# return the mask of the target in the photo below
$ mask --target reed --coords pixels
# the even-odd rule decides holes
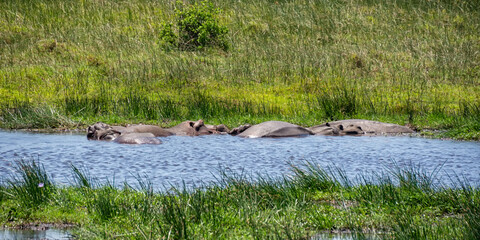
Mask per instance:
[[[31,208],[35,208],[42,204],[45,204],[51,200],[56,188],[53,182],[51,181],[44,168],[38,161],[32,160],[19,160],[16,164],[17,175],[12,175],[12,177],[7,180],[6,187],[8,194],[16,200],[21,207]]]
[[[70,165],[73,173],[73,179],[76,186],[80,188],[92,189],[94,188],[96,184],[94,178],[89,175],[88,169],[80,169],[75,166],[72,164]]]
[[[0,202],[2,202],[7,198],[7,194],[5,184],[3,179],[0,179]]]
[[[77,126],[76,122],[62,114],[56,109],[48,106],[34,106],[24,103],[17,105],[13,105],[16,107],[8,107],[0,109],[0,113],[1,127],[10,129],[14,128],[23,129],[38,129],[61,128],[74,128]]]

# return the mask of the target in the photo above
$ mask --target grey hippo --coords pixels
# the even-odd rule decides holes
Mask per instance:
[[[311,130],[315,135],[331,135],[335,136],[340,135],[391,135],[407,133],[414,133],[414,131],[408,127],[395,124],[359,119],[351,119],[347,120],[342,120],[330,122],[320,125],[314,126],[307,129]]]
[[[154,134],[150,133],[127,133],[119,136],[112,141],[123,144],[159,144],[163,143],[159,140],[161,139],[156,138]]]
[[[249,127],[237,136],[250,138],[269,137],[296,137],[300,136],[313,135],[312,131],[297,125],[286,122],[278,121],[268,121]]]
[[[131,125],[126,127],[120,126],[111,126],[102,122],[98,122],[93,125],[89,126],[87,130],[87,139],[92,140],[98,140],[113,141],[118,143],[127,144],[160,144],[161,142],[157,137],[169,136],[173,134],[157,126],[151,125]]]

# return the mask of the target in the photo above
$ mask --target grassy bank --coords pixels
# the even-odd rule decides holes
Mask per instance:
[[[332,168],[322,169],[308,162],[301,166],[292,166],[293,175],[276,178],[240,175],[225,171],[219,174],[216,183],[200,184],[195,188],[165,187],[158,192],[147,178],[139,177],[136,186],[126,184],[119,188],[110,183],[99,183],[84,171],[72,166],[72,186],[55,185],[37,161],[22,161],[17,164],[17,174],[5,179],[0,186],[0,221],[8,226],[26,225],[33,222],[76,225],[71,231],[79,239],[111,239],[115,238],[138,239],[264,239],[268,238],[289,239],[303,239],[324,232],[348,232],[358,239],[368,238],[389,239],[477,239],[480,235],[480,193],[478,189],[459,179],[454,179],[454,187],[447,187],[435,181],[435,173],[422,172],[421,167],[393,168],[380,174],[364,174],[355,179],[346,178],[341,170]]]
[[[480,13],[478,5],[471,1],[434,0],[430,1],[403,0],[397,1],[364,0],[360,1],[327,0],[321,1],[212,1],[221,10],[220,21],[230,29],[227,37],[230,47],[227,51],[211,48],[195,51],[181,51],[163,42],[159,38],[163,23],[175,21],[175,1],[115,1],[5,0],[0,5],[0,128],[69,128],[102,120],[108,123],[148,122],[168,126],[184,120],[201,118],[210,123],[224,123],[232,127],[246,122],[255,123],[266,120],[283,120],[307,126],[329,120],[349,118],[364,118],[411,125],[421,130],[441,130],[442,136],[480,140]]]

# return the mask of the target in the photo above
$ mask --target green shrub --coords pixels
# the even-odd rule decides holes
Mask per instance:
[[[176,46],[178,44],[176,44],[178,37],[175,33],[172,27],[174,25],[171,23],[163,23],[160,30],[160,39],[164,42],[168,44]]]
[[[212,3],[203,0],[200,4],[196,3],[192,5],[186,5],[180,2],[178,4],[175,15],[176,21],[176,25],[178,32],[178,37],[175,33],[172,23],[163,23],[160,32],[160,38],[165,42],[177,46],[183,50],[190,50],[201,49],[205,47],[218,47],[224,50],[227,50],[229,46],[226,37],[228,33],[228,28],[219,22],[218,14],[221,12],[219,8],[215,8]]]

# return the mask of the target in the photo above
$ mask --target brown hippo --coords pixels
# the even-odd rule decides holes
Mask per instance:
[[[115,128],[109,125],[102,122],[98,122],[93,125],[92,125],[87,128],[87,139],[92,140],[112,140],[119,136],[124,130],[126,128],[122,127],[117,127]]]
[[[243,132],[252,126],[249,124],[244,124],[246,125],[242,125],[236,128],[235,128],[228,132],[229,134],[235,136]]]
[[[218,125],[205,125],[205,127],[214,133],[221,134],[228,134],[230,131],[227,126],[223,125],[225,124],[222,124]]]
[[[120,126],[111,126],[102,122],[98,122],[93,125],[88,127],[87,132],[87,138],[93,140],[112,140],[121,135],[128,133],[152,133],[156,137],[163,137],[173,135],[170,132],[157,126],[151,125],[131,125],[126,127]]]
[[[225,134],[229,132],[228,128],[224,125],[223,124],[217,125],[205,125],[203,120],[199,119],[201,120],[195,121],[185,121],[171,128],[166,129],[170,132],[175,135],[184,136],[195,136],[215,134]]]
[[[133,125],[125,127],[119,126],[111,126],[102,122],[98,122],[93,125],[88,127],[87,132],[87,138],[90,140],[97,140],[114,141],[119,143],[136,144],[159,144],[162,142],[155,137],[161,137],[173,135],[170,132],[157,126],[149,125]]]
[[[309,128],[315,135],[370,135],[385,134],[387,135],[405,133],[414,133],[414,131],[407,127],[395,124],[385,123],[374,121],[358,119],[352,119],[348,120],[343,120],[331,122]]]
[[[267,121],[250,127],[237,136],[244,137],[252,138],[265,137],[294,137],[308,135],[313,135],[312,131],[302,127],[290,123],[279,121]]]

